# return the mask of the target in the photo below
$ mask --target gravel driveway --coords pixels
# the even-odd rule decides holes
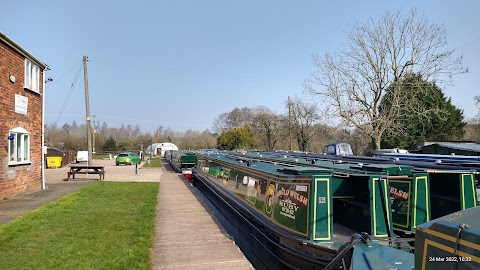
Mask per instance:
[[[138,165],[137,176],[135,173],[135,165],[115,165],[115,160],[94,160],[93,165],[101,165],[105,166],[105,179],[101,181],[130,182],[158,182],[162,173],[163,173],[162,167],[154,168],[141,168],[147,162],[145,161]],[[65,166],[66,167],[55,169],[45,169],[46,182],[48,184],[53,182],[66,180],[69,167]],[[98,180],[98,174],[86,175],[80,174],[75,176],[75,179],[70,178],[70,181],[79,181],[89,179],[94,180]]]

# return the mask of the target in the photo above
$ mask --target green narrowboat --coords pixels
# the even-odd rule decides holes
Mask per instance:
[[[390,197],[390,188],[385,176],[374,168],[370,173],[342,173],[330,169],[308,166],[300,164],[294,165],[239,156],[229,152],[212,153],[205,151],[197,153],[197,162],[193,172],[196,185],[216,209],[216,217],[225,221],[236,242],[246,245],[239,245],[256,269],[348,269],[354,253],[362,253],[363,261],[375,257],[376,263],[398,269],[411,269],[413,265],[413,254],[407,251],[409,245],[401,245],[401,239],[394,239],[393,233]],[[381,259],[389,253],[386,260]]]
[[[165,150],[164,155],[164,157],[168,163],[171,163],[172,156],[172,152],[175,150]]]
[[[192,179],[192,168],[195,166],[196,162],[196,154],[191,151],[184,151],[172,150],[171,154],[170,163],[173,168],[176,172],[180,173],[189,179]]]
[[[449,270],[453,269],[460,270],[473,270],[480,269],[480,207],[475,207],[453,213],[418,226],[415,239],[415,269],[424,270]]]
[[[427,164],[420,162],[412,162],[396,164],[391,160],[366,157],[343,157],[339,156],[335,157],[316,154],[280,152],[260,153],[251,152],[246,154],[249,157],[292,164],[309,164],[316,167],[329,168],[337,172],[350,173],[356,169],[360,169],[367,173],[374,171],[382,173],[389,183],[393,226],[396,232],[402,235],[407,235],[415,233],[416,225],[424,223],[439,217],[478,205],[478,200],[476,192],[475,177],[476,171],[461,169],[457,167],[433,166],[426,168]]]

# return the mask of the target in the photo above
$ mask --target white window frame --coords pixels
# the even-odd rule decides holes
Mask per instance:
[[[27,164],[31,164],[30,157],[30,135],[28,131],[21,127],[17,127],[9,130],[9,138],[13,137],[13,139],[9,141],[8,145],[9,161],[9,165]]]
[[[25,75],[24,88],[28,89],[35,92],[39,93],[40,70],[40,68],[36,64],[29,60],[29,59],[25,58]]]

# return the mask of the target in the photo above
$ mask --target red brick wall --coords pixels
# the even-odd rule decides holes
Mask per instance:
[[[42,95],[23,88],[24,84],[24,73],[25,57],[18,53],[0,40],[0,200],[11,198],[18,195],[34,191],[41,189],[42,173],[42,140],[41,136],[42,128]],[[30,158],[31,164],[27,164],[9,166],[8,140],[9,130],[16,127],[21,127],[27,130],[30,135]],[[28,98],[27,115],[15,113],[15,94],[21,95]],[[43,93],[43,74],[41,71],[40,76],[40,93]],[[9,77],[12,74],[16,79],[15,83],[10,82]]]

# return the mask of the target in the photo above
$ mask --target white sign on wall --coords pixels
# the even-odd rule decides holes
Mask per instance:
[[[15,95],[15,111],[16,113],[25,114],[25,115],[27,114],[28,102],[28,98],[24,96],[16,94]]]

